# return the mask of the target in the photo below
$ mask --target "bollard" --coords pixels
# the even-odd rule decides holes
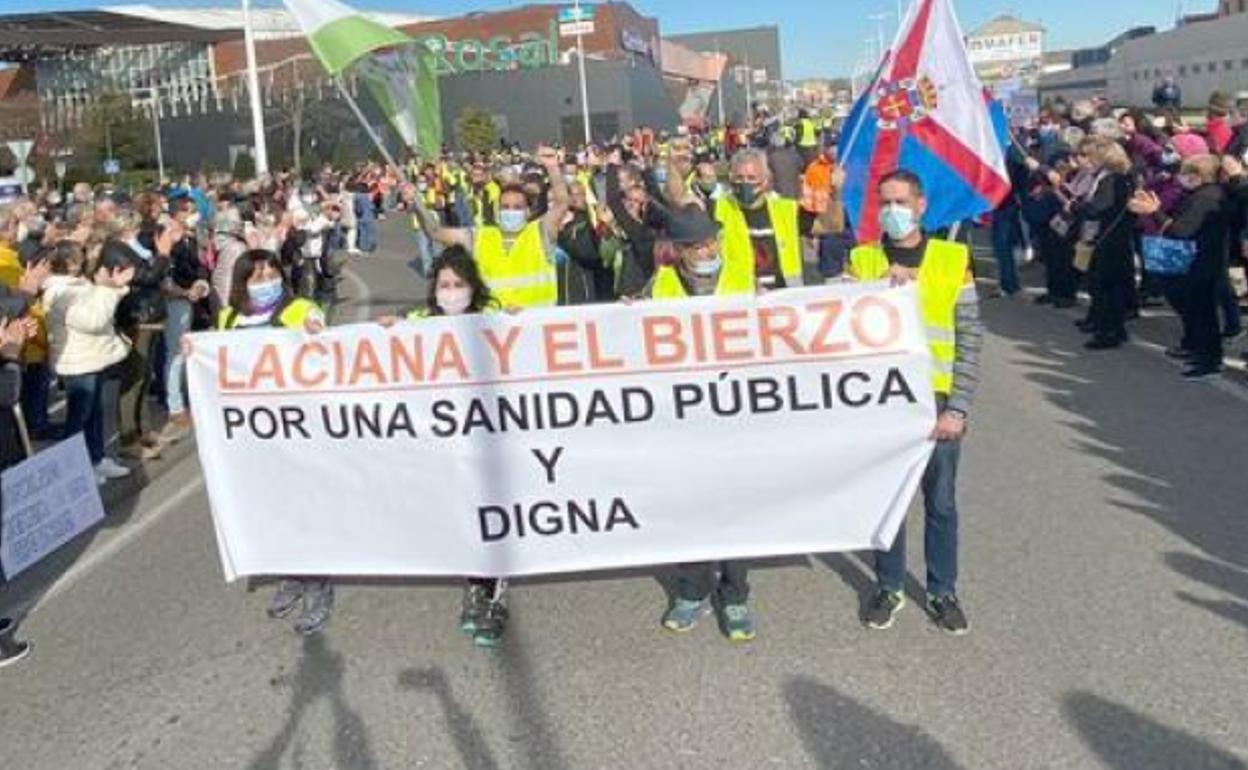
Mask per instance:
[[[17,625],[11,618],[0,618],[0,668],[15,663],[28,655],[32,646],[28,642],[18,642],[14,637]]]

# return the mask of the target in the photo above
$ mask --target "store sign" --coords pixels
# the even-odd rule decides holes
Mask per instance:
[[[561,8],[558,13],[558,23],[563,24],[591,21],[595,18],[596,6],[589,4],[584,5],[572,6]]]
[[[649,42],[643,35],[628,29],[624,29],[621,33],[621,46],[624,50],[647,56],[652,56],[652,48]]]
[[[578,22],[561,23],[559,26],[559,32],[561,37],[574,37],[580,35],[592,35],[595,31],[595,25],[593,21],[580,21]]]
[[[1040,33],[1031,33],[1002,35],[985,37],[971,37],[967,42],[969,58],[973,64],[1038,59],[1043,55],[1043,39]]]
[[[443,35],[436,35],[423,38],[423,42],[435,54],[439,76],[488,71],[502,71],[518,69],[537,69],[553,65],[559,61],[559,28],[553,19],[545,32],[525,32],[514,36],[500,35],[485,40],[469,38],[452,40]]]

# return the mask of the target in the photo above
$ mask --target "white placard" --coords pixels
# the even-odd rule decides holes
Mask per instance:
[[[890,545],[928,461],[935,416],[928,351],[913,289],[876,284],[798,289],[761,296],[590,306],[430,319],[385,329],[375,324],[338,327],[315,336],[292,330],[260,329],[195,334],[188,367],[197,436],[227,579],[260,574],[403,575],[523,575],[714,559],[863,549]]]
[[[103,519],[104,510],[83,436],[79,433],[5,471],[0,479],[3,502],[0,508],[0,563],[6,579],[10,580]]]

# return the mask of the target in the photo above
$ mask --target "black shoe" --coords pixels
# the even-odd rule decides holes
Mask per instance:
[[[477,584],[470,584],[465,587],[460,618],[460,629],[465,633],[471,635],[477,631],[492,599],[492,591],[489,586]]]
[[[1221,366],[1217,365],[1194,364],[1183,370],[1182,377],[1190,381],[1202,380],[1211,378],[1220,374],[1222,370]]]
[[[28,642],[18,641],[13,637],[17,626],[11,618],[0,618],[0,668],[15,664],[30,654],[31,646]]]
[[[1038,305],[1047,305],[1054,304],[1055,300],[1050,294],[1045,293],[1035,298],[1034,303]]]
[[[1226,330],[1222,334],[1222,338],[1227,341],[1234,340],[1243,335],[1244,331],[1242,328],[1235,328]]]
[[[903,592],[894,592],[880,589],[872,598],[863,613],[862,621],[866,627],[876,630],[884,630],[891,627],[897,613],[905,606],[905,598]]]
[[[1077,300],[1070,298],[1055,298],[1052,303],[1053,307],[1060,309],[1067,309],[1075,307],[1077,304]]]
[[[963,635],[968,633],[970,629],[969,622],[955,595],[951,594],[946,596],[936,597],[929,596],[927,600],[927,610],[932,620],[941,630],[954,635]]]
[[[321,632],[331,617],[334,604],[334,586],[328,582],[308,583],[303,598],[303,609],[294,624],[295,631],[304,636],[311,636]]]
[[[1124,344],[1125,340],[1120,337],[1100,337],[1098,336],[1084,344],[1085,349],[1094,351],[1109,350],[1119,348]]]
[[[479,647],[494,647],[501,643],[509,616],[509,612],[504,601],[500,599],[489,602],[483,614],[479,620],[477,628],[473,635],[473,643]]]
[[[1075,326],[1081,331],[1088,333],[1092,332],[1094,328],[1093,323],[1087,319],[1082,319],[1075,322]]]
[[[1125,320],[1138,320],[1141,316],[1139,308],[1128,310],[1125,314]]]
[[[1164,351],[1164,355],[1170,358],[1178,360],[1188,360],[1192,358],[1194,353],[1180,346],[1173,346],[1168,348]]]

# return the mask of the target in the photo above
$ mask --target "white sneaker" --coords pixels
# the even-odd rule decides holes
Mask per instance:
[[[108,457],[104,457],[95,467],[96,474],[108,479],[118,479],[126,477],[131,474],[131,470]]]
[[[95,470],[94,473],[95,480],[98,486],[102,487],[106,485],[109,480],[108,477],[104,476],[99,470]]]

